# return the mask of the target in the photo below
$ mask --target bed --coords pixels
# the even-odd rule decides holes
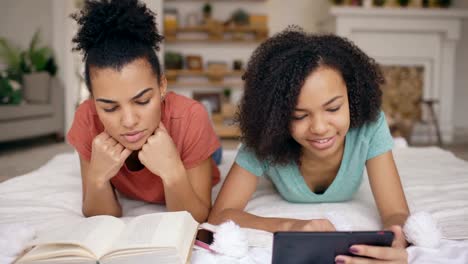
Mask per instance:
[[[394,149],[394,155],[401,177],[411,212],[428,212],[436,220],[444,238],[438,248],[433,249],[413,246],[408,248],[410,263],[468,263],[468,162],[459,159],[449,152],[436,147],[415,148],[414,147]],[[0,225],[19,223],[35,228],[37,235],[82,217],[81,210],[81,185],[78,154],[74,153],[59,154],[41,168],[25,175],[13,178],[0,184]],[[247,206],[247,211],[264,216],[277,216],[309,219],[323,217],[331,212],[343,216],[353,230],[368,230],[380,228],[380,222],[366,176],[354,199],[345,203],[301,204],[290,204],[281,199],[274,189],[271,183],[265,180],[260,180],[257,192]],[[127,199],[120,196],[125,219],[151,212],[164,211],[164,207]],[[235,157],[235,150],[224,151],[223,163],[219,166],[224,177]],[[221,184],[217,184],[213,191],[215,196],[219,191]]]

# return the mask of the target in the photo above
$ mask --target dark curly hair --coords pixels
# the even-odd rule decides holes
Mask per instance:
[[[75,45],[72,51],[81,51],[83,54],[83,60],[85,63],[85,80],[88,88],[92,93],[89,71],[90,66],[101,68],[105,68],[110,67],[116,70],[121,70],[122,67],[136,59],[143,58],[147,59],[157,77],[158,81],[161,81],[161,66],[155,52],[159,50],[159,43],[163,40],[163,36],[159,34],[157,28],[155,20],[155,14],[142,3],[137,0],[86,0],[83,9],[77,13],[70,15],[78,23],[79,27],[78,32],[72,41]]]
[[[290,133],[293,112],[297,104],[299,93],[307,77],[319,67],[324,66],[337,70],[342,76],[346,84],[350,111],[350,128],[360,127],[367,122],[376,120],[380,111],[382,93],[380,87],[384,82],[383,76],[379,67],[374,60],[369,57],[355,45],[347,39],[333,35],[317,35],[304,33],[300,27],[292,26],[263,42],[253,53],[249,61],[244,76],[244,93],[240,103],[236,119],[242,132],[241,140],[247,148],[254,152],[257,158],[277,164],[285,164],[292,161],[299,163],[302,148],[292,137]]]

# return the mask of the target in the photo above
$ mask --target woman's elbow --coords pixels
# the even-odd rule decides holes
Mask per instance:
[[[101,212],[94,210],[90,210],[84,207],[82,207],[82,213],[84,217],[91,217],[101,215],[107,215],[116,217],[120,218],[123,214],[121,209],[117,210],[114,210],[106,212]]]

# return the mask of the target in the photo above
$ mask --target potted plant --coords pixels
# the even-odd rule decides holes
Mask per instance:
[[[225,87],[223,90],[223,102],[226,103],[230,103],[231,99],[231,96],[232,92],[230,87]]]
[[[204,18],[204,20],[205,22],[211,19],[212,9],[212,5],[208,2],[207,2],[203,5],[202,10]]]
[[[166,51],[164,58],[165,68],[169,70],[179,70],[183,68],[183,57],[180,53],[176,52],[172,52],[168,51],[167,53]]]
[[[20,91],[21,86],[17,81],[13,80],[8,76],[7,72],[3,71],[4,72],[0,72],[0,104],[17,104],[21,103],[22,96],[21,95],[21,89]]]
[[[164,57],[165,71],[165,75],[168,81],[175,81],[177,78],[177,70],[181,70],[183,67],[183,55],[177,52],[173,52],[167,51],[169,52],[165,52]]]
[[[245,10],[241,9],[237,9],[237,10],[233,12],[232,16],[232,20],[236,25],[241,26],[248,25],[249,23],[249,16],[247,12]]]
[[[24,73],[23,76],[23,89],[24,87],[23,95],[26,101],[37,103],[48,103],[50,96],[50,78],[56,75],[57,69],[52,50],[48,47],[45,46],[39,47],[40,39],[40,31],[36,31],[29,45],[29,49],[22,53],[22,69]]]
[[[398,0],[399,5],[402,7],[407,7],[409,4],[410,0]]]

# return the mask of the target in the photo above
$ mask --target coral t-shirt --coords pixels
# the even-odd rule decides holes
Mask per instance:
[[[209,158],[220,146],[219,141],[214,131],[207,113],[204,107],[198,102],[183,96],[169,92],[161,105],[161,120],[166,128],[174,143],[177,149],[181,159],[186,169],[194,168],[203,161]],[[130,198],[144,201],[152,203],[165,203],[162,179],[158,176],[149,171],[146,167],[138,171],[130,171],[125,164],[111,180],[112,185],[122,194]],[[68,142],[74,146],[82,158],[91,161],[92,141],[99,134],[105,130],[97,114],[94,102],[89,98],[79,106],[75,113],[73,124],[67,135]],[[220,177],[220,173],[213,159],[211,159],[212,167],[213,185],[219,182]]]

